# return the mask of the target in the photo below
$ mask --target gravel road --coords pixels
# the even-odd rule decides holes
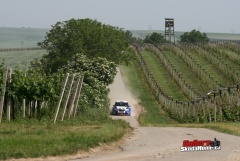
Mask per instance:
[[[132,105],[132,116],[112,116],[113,119],[123,119],[130,123],[134,130],[132,135],[126,136],[123,140],[111,153],[108,149],[106,153],[97,151],[96,153],[83,158],[74,160],[75,161],[91,161],[137,161],[157,161],[161,160],[166,161],[204,161],[208,160],[215,161],[231,161],[233,160],[240,161],[240,137],[230,135],[221,133],[206,129],[200,128],[186,128],[164,127],[140,127],[137,121],[137,118],[141,110],[137,100],[131,94],[124,84],[123,78],[119,69],[113,84],[109,86],[110,90],[109,98],[111,99],[111,105],[118,99],[123,99],[128,100],[130,105]],[[183,140],[214,140],[216,137],[221,143],[221,150],[206,151],[184,152],[180,152],[180,148],[182,144]]]
[[[53,157],[42,159],[52,161],[54,160],[83,161],[204,161],[208,160],[213,161],[240,161],[240,137],[225,134],[202,128],[188,128],[166,127],[142,127],[137,123],[137,118],[141,110],[137,100],[131,94],[124,84],[124,82],[120,71],[118,71],[113,84],[109,86],[111,91],[109,95],[112,105],[116,99],[126,99],[132,107],[132,116],[110,116],[114,119],[123,119],[127,121],[133,129],[131,133],[126,135],[125,137],[118,142],[111,145],[103,145],[97,148],[91,149],[91,151],[87,153],[82,153],[70,156],[62,157]],[[180,148],[182,144],[183,140],[214,140],[216,137],[221,143],[221,150],[186,152],[180,152]],[[36,161],[40,161],[41,159],[33,159]]]

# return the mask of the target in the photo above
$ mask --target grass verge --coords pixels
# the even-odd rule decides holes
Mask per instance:
[[[0,126],[0,160],[4,160],[12,158],[31,158],[51,156],[58,156],[68,154],[72,154],[76,153],[80,151],[87,151],[91,148],[95,147],[103,143],[109,143],[117,140],[122,137],[126,133],[129,126],[125,121],[119,120],[112,120],[110,119],[106,121],[101,123],[97,123],[89,124],[79,122],[77,118],[76,120],[53,124],[42,122],[37,123],[33,121],[3,122]]]
[[[198,128],[205,128],[213,130],[224,133],[233,135],[238,136],[240,136],[240,126],[239,122],[225,122],[221,123],[212,123],[196,124],[178,124],[168,125],[171,126],[181,127]]]

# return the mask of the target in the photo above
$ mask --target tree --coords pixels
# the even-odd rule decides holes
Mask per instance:
[[[132,32],[128,30],[125,32],[125,34],[128,44],[134,44],[140,46],[142,46],[143,42],[142,39],[138,38],[132,36]]]
[[[65,65],[70,60],[74,58],[77,53],[83,53],[89,58],[98,57],[102,57],[114,62],[118,64],[124,63],[124,61],[128,61],[123,57],[128,57],[129,53],[125,51],[127,50],[128,44],[125,36],[125,32],[121,29],[108,25],[103,24],[95,20],[87,19],[72,19],[62,22],[57,22],[47,34],[44,41],[38,43],[39,46],[47,50],[48,54],[44,55],[40,62],[40,64],[45,71],[50,70],[51,73],[56,72],[60,68]]]
[[[154,32],[149,36],[148,34],[143,41],[145,43],[150,43],[154,45],[159,45],[159,44],[167,41],[165,40],[164,36],[161,35],[161,33]]]
[[[90,85],[90,86],[94,85],[93,78],[97,80],[106,86],[112,83],[117,72],[117,67],[115,63],[109,61],[105,58],[97,57],[95,57],[92,59],[87,58],[87,56],[83,54],[77,54],[75,58],[67,62],[67,64],[62,68],[64,72],[65,71],[72,73],[82,73],[80,74],[84,75],[84,83],[86,83]]]
[[[209,42],[209,38],[207,37],[206,33],[201,33],[200,31],[196,31],[195,29],[190,32],[186,32],[182,35],[179,37],[181,38],[180,42],[191,43],[205,43]]]
[[[128,30],[125,32],[125,35],[128,43],[129,44],[133,43],[133,39],[132,32]]]
[[[108,62],[106,58],[96,57],[92,59],[87,58],[87,56],[83,54],[77,54],[75,58],[67,62],[67,66],[66,64],[61,70],[66,71],[72,73],[80,73],[84,75],[84,79],[83,90],[81,94],[80,104],[84,107],[96,107],[100,108],[102,107],[106,107],[108,108],[109,107],[105,105],[108,100],[107,96],[109,91],[108,90],[107,85],[111,84],[112,83],[117,72],[117,67],[115,63],[109,61]]]

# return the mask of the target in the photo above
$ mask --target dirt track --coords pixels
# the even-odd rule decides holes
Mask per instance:
[[[134,98],[126,87],[125,87],[123,79],[120,71],[119,70],[113,84],[109,87],[111,91],[109,95],[111,101],[111,105],[118,99],[125,99],[129,101],[130,105],[132,105],[132,116],[111,116],[115,119],[123,119],[129,122],[134,129],[133,135],[126,137],[120,145],[111,152],[100,152],[100,154],[93,154],[88,157],[80,159],[74,160],[77,161],[87,160],[96,161],[124,161],[128,160],[135,161],[149,161],[153,160],[176,161],[182,161],[180,160],[189,161],[206,161],[204,160],[219,161],[236,160],[240,161],[240,146],[240,137],[233,136],[221,133],[206,129],[198,128],[176,128],[168,127],[164,128],[152,127],[140,127],[137,121],[137,116],[141,110],[138,105],[138,101]],[[183,140],[212,140],[216,138],[221,141],[221,150],[207,151],[185,152],[180,152],[180,148]]]
[[[93,149],[88,153],[81,153],[73,156],[45,158],[46,159],[34,159],[35,161],[46,160],[53,161],[57,160],[86,161],[150,161],[194,161],[203,161],[207,160],[214,161],[240,161],[240,137],[225,134],[206,129],[198,128],[178,128],[168,127],[164,128],[158,127],[140,127],[137,121],[137,117],[140,111],[141,111],[136,100],[124,85],[125,84],[119,70],[114,82],[110,87],[111,91],[109,96],[111,100],[111,106],[116,99],[125,99],[129,101],[130,105],[132,105],[132,116],[112,116],[113,119],[123,119],[129,122],[134,129],[132,133],[127,135],[120,141],[111,145],[103,145],[100,147]],[[183,140],[212,140],[216,138],[221,141],[221,150],[207,151],[185,152],[180,152],[180,148]]]
[[[133,127],[134,131],[132,135],[126,136],[122,142],[112,148],[101,148],[91,153],[87,156],[79,157],[82,159],[77,159],[74,161],[91,161],[113,161],[111,160],[120,161],[124,161],[128,160],[135,161],[149,161],[153,160],[176,161],[184,160],[185,161],[203,161],[207,160],[216,161],[228,161],[233,160],[240,161],[240,146],[240,137],[233,136],[221,133],[206,129],[198,128],[176,128],[168,127],[164,128],[154,127],[140,127],[137,121],[137,118],[141,110],[138,105],[138,101],[134,98],[126,87],[125,87],[123,79],[120,71],[119,70],[113,84],[109,86],[111,91],[109,97],[111,100],[111,105],[118,99],[125,99],[129,101],[130,105],[132,105],[132,116],[112,116],[113,119],[123,119],[129,122],[132,127]],[[180,152],[180,148],[183,140],[212,140],[216,138],[221,141],[221,150],[208,151],[186,152]]]

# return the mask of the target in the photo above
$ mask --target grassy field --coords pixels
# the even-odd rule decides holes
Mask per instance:
[[[33,50],[31,51],[18,51],[4,52],[0,52],[0,62],[4,62],[4,64],[6,67],[10,67],[13,68],[18,67],[22,69],[27,69],[28,65],[29,67],[30,61],[31,61],[35,58],[40,58],[47,52],[44,50]]]
[[[37,44],[38,42],[43,41],[49,29],[27,28],[16,28],[0,27],[0,48],[17,48],[34,47],[38,47]],[[4,62],[5,66],[7,66],[13,68],[17,66],[21,68],[25,68],[26,69],[29,64],[29,62],[33,60],[34,58],[38,58],[47,52],[44,50],[35,50],[33,51],[18,51],[4,52],[0,52],[0,62]]]
[[[48,33],[49,29],[45,29],[27,28],[16,28],[0,27],[0,48],[13,48],[32,47],[37,47],[37,43],[43,40],[44,40],[47,31]]]

